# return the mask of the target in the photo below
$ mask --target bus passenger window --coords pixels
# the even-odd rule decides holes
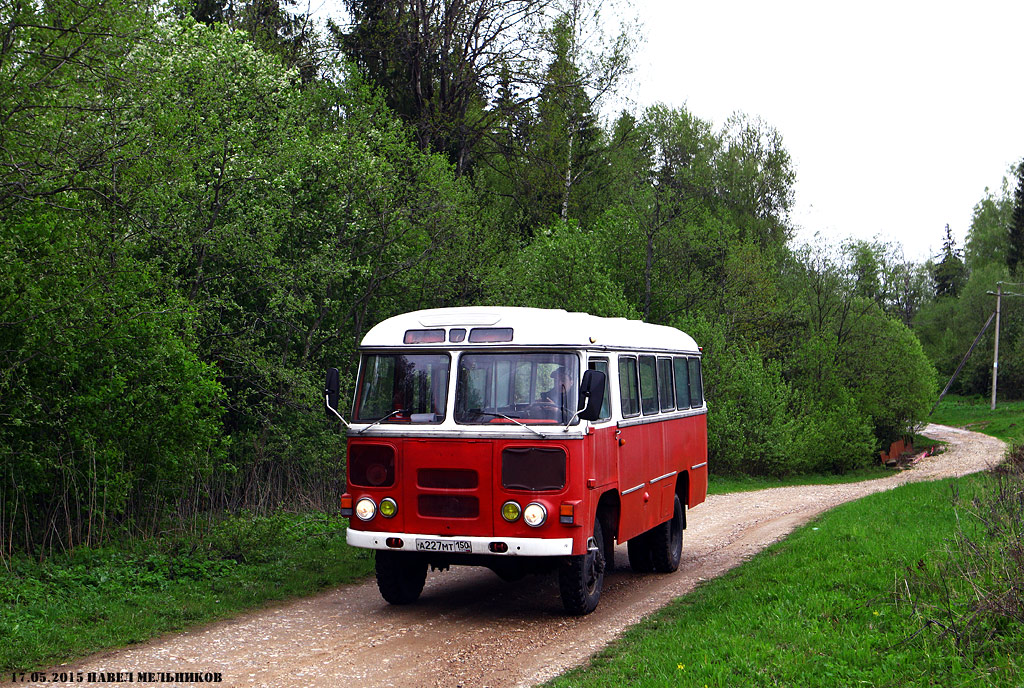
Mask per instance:
[[[686,410],[690,408],[689,380],[688,371],[688,359],[684,357],[678,357],[674,359],[675,379],[675,387],[677,408],[681,410]]]
[[[638,415],[640,410],[637,375],[637,362],[635,358],[629,357],[620,357],[618,362],[619,376],[620,400],[623,418]]]
[[[655,361],[655,357],[651,356],[639,356],[639,371],[642,409],[644,415],[655,414],[660,411],[658,396],[657,378]]]
[[[675,402],[673,392],[672,358],[658,358],[658,374],[659,394],[661,402],[661,411],[671,411],[675,409]]]
[[[610,385],[606,383],[600,415],[596,422],[600,422],[605,421],[611,418]],[[603,359],[593,359],[588,363],[588,368],[604,373],[607,381],[609,378],[609,364],[607,360]]]
[[[688,362],[689,366],[689,384],[691,403],[693,407],[699,407],[703,405],[703,395],[701,375],[701,360],[698,358],[690,358]]]

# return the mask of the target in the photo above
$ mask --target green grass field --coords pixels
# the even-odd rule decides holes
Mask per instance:
[[[1022,665],[1016,659],[993,657],[990,666],[973,666],[952,652],[950,640],[939,638],[940,628],[925,628],[924,618],[899,594],[910,569],[932,565],[955,530],[949,481],[913,484],[848,504],[831,511],[723,577],[707,583],[628,631],[623,638],[594,658],[589,666],[569,673],[549,684],[558,687],[634,686],[792,686],[832,688],[836,686],[968,686],[984,679],[984,685],[1019,685]],[[976,491],[984,477],[957,481],[962,494]]]
[[[994,436],[1007,441],[1012,441],[1024,436],[1024,401],[1008,401],[997,400],[997,408],[993,411],[990,407],[990,397],[964,397],[953,395],[947,395],[928,420],[933,423],[961,427]]]

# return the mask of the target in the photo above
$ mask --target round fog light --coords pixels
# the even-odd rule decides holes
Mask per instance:
[[[547,510],[542,504],[536,502],[528,504],[523,513],[524,520],[529,526],[536,527],[543,525],[547,517]]]
[[[364,497],[357,501],[355,508],[355,514],[360,520],[367,521],[371,520],[374,516],[376,512],[376,506],[372,499]]]
[[[509,522],[514,522],[518,520],[521,514],[521,508],[519,504],[513,501],[508,501],[502,505],[501,512],[503,518]]]
[[[386,518],[392,518],[397,512],[397,503],[391,498],[384,498],[381,502],[379,508],[381,515]]]

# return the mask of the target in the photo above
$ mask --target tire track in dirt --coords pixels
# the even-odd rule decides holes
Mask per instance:
[[[1006,445],[992,437],[932,424],[926,430],[930,436],[950,443],[947,451],[887,478],[858,483],[788,487],[711,497],[689,515],[681,567],[674,575],[634,574],[629,570],[624,545],[615,548],[615,569],[607,574],[599,608],[587,617],[564,617],[554,576],[504,583],[488,570],[460,569],[430,574],[419,603],[395,608],[382,601],[372,579],[119,650],[101,653],[54,670],[79,672],[178,671],[220,672],[225,686],[403,686],[424,687],[487,686],[495,688],[536,684],[581,663],[635,622],[704,581],[721,575],[821,513],[841,503],[909,482],[957,476],[986,469],[1002,459]]]

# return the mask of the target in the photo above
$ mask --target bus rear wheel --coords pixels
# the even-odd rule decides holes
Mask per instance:
[[[410,604],[418,599],[424,586],[427,570],[427,562],[419,556],[377,549],[375,557],[375,567],[377,584],[382,597],[389,603],[395,605]]]
[[[651,560],[654,571],[661,573],[672,573],[679,569],[683,540],[683,507],[677,494],[674,500],[673,517],[668,521],[654,528],[646,534],[650,541]]]
[[[559,569],[559,585],[563,605],[567,613],[574,615],[582,615],[589,614],[597,607],[601,594],[605,569],[605,542],[600,520],[596,520],[594,526],[594,532],[586,554],[567,557],[565,562]]]

